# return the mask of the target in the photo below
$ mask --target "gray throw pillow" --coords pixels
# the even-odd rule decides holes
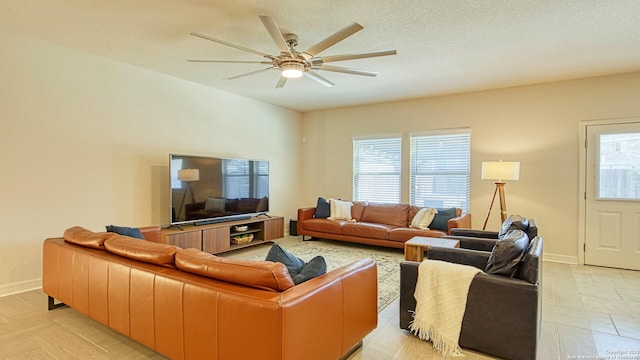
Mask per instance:
[[[117,234],[136,238],[143,239],[145,239],[144,238],[139,228],[125,227],[121,226],[107,225],[106,227],[106,231],[108,232],[117,233]]]
[[[529,244],[528,236],[521,230],[511,230],[496,242],[487,263],[485,270],[486,273],[490,274],[514,277],[519,267],[519,265]]]
[[[444,231],[448,231],[448,221],[456,216],[456,208],[450,208],[448,209],[438,209],[438,211],[435,215],[429,227],[431,229]]]
[[[499,238],[503,237],[506,234],[511,230],[519,230],[526,231],[529,226],[529,221],[525,218],[524,218],[519,215],[511,215],[502,223],[501,229],[499,233]]]
[[[330,215],[330,204],[327,199],[323,198],[324,197],[319,197],[317,201],[315,216],[317,218],[328,218]]]
[[[265,260],[268,261],[278,262],[284,264],[288,270],[291,277],[296,285],[321,275],[325,274],[327,270],[325,261],[322,256],[316,256],[307,263],[284,249],[275,243],[269,251]]]

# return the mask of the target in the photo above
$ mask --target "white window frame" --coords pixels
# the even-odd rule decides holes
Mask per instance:
[[[471,132],[469,128],[462,128],[410,133],[410,167],[409,171],[410,183],[409,200],[411,205],[422,207],[448,208],[455,207],[460,208],[465,212],[469,211],[470,185],[471,143]],[[456,191],[451,191],[453,187]]]

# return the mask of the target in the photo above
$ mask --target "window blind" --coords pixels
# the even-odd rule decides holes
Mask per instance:
[[[468,130],[452,130],[452,133],[441,132],[430,134],[410,135],[410,203],[415,206],[444,208],[455,207],[468,211],[470,186],[470,134]]]
[[[400,203],[401,181],[401,141],[401,137],[388,137],[390,138],[360,139],[353,139],[353,199],[359,201],[367,201],[385,203]]]

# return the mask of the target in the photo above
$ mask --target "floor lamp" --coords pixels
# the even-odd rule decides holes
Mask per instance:
[[[178,180],[186,182],[186,187],[181,203],[179,210],[178,215],[175,219],[179,219],[182,211],[187,193],[191,191],[191,202],[194,203],[195,199],[193,191],[191,188],[191,183],[199,180],[199,169],[182,169],[178,171]]]
[[[504,162],[502,160],[495,162],[482,162],[482,170],[481,179],[486,180],[495,180],[496,187],[491,201],[483,227],[484,231],[487,225],[497,192],[499,194],[501,213],[501,222],[505,221],[507,217],[506,201],[505,197],[504,188],[505,183],[504,180],[519,180],[520,162]]]

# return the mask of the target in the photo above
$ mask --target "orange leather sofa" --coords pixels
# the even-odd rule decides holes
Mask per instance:
[[[50,308],[65,304],[120,333],[172,359],[283,359],[287,360],[310,359],[338,359],[362,344],[362,338],[377,326],[377,265],[373,259],[364,259],[294,286],[284,264],[261,261],[242,261],[213,256],[195,249],[183,249],[159,242],[159,228],[144,228],[143,235],[148,241],[107,233],[94,233],[78,227],[66,230],[64,238],[48,238],[43,243],[43,291],[49,295]]]
[[[410,227],[413,218],[421,208],[404,204],[388,204],[353,202],[351,209],[351,216],[354,221],[342,220],[331,220],[324,218],[315,218],[316,207],[299,208],[297,214],[297,234],[303,236],[303,241],[305,235],[320,238],[396,248],[404,248],[404,243],[415,236],[432,237],[440,237],[450,234],[453,228],[471,228],[471,213],[462,214],[462,209],[456,208],[456,217],[448,220],[447,225],[447,231],[430,229],[424,230]]]

